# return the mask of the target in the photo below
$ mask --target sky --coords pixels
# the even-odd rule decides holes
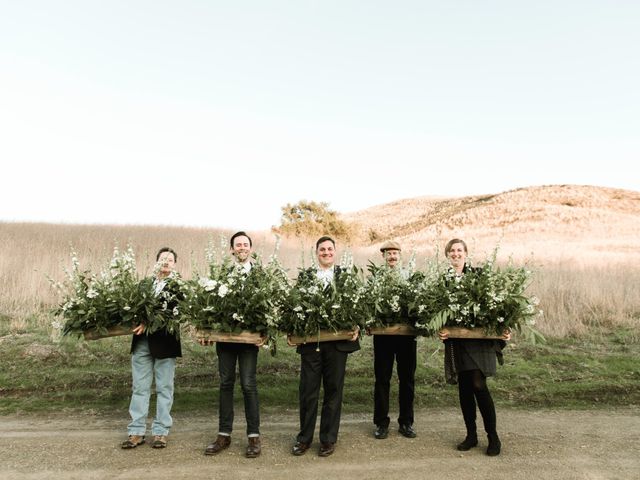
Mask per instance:
[[[282,206],[304,199],[329,203],[331,209],[346,213],[404,198],[423,196],[451,197],[500,192],[527,186],[569,183],[640,190],[640,177],[630,169],[640,159],[640,1],[553,0],[350,1],[82,0],[72,1],[0,0],[0,157],[2,165],[0,221],[180,225],[256,230],[279,224]]]

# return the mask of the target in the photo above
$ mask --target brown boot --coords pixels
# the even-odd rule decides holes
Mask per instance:
[[[127,440],[126,440],[121,444],[121,448],[124,449],[132,449],[137,447],[137,446],[145,443],[145,436],[143,435],[129,435]]]
[[[247,458],[255,458],[259,456],[261,452],[261,444],[260,437],[248,437],[248,443],[245,454]]]
[[[218,435],[215,441],[207,446],[205,450],[205,455],[216,455],[221,451],[229,447],[230,443],[230,436],[224,435]]]

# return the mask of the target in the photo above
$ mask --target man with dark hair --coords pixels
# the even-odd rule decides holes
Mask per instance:
[[[216,349],[220,379],[219,394],[219,430],[216,440],[207,446],[205,450],[205,455],[215,455],[230,446],[234,417],[233,398],[236,375],[236,363],[238,364],[240,382],[244,400],[245,415],[247,427],[248,444],[245,453],[246,458],[255,458],[261,454],[259,405],[256,375],[259,345],[227,342],[216,342]],[[249,275],[252,267],[250,260],[252,245],[252,240],[245,232],[239,231],[232,236],[230,242],[230,249],[236,263],[235,268],[241,269],[244,274]]]
[[[324,390],[319,437],[321,444],[319,455],[325,457],[334,453],[339,429],[347,355],[359,349],[357,330],[351,340],[331,341],[298,345],[297,350],[301,357],[301,369],[299,389],[300,429],[291,453],[297,456],[303,455],[311,445],[315,428],[321,382]],[[316,243],[317,267],[302,271],[300,275],[314,275],[326,283],[332,283],[340,273],[340,266],[334,266],[335,258],[335,242],[331,237],[323,236]]]
[[[121,444],[122,449],[132,449],[145,442],[146,424],[152,383],[155,378],[157,400],[156,405],[156,412],[151,429],[154,438],[152,448],[166,448],[169,430],[172,425],[171,409],[173,402],[176,357],[181,357],[181,346],[178,332],[170,332],[164,329],[145,335],[145,324],[141,323],[133,330],[134,334],[131,347],[132,383],[132,394],[129,409],[131,420],[128,426],[128,439]],[[156,295],[160,295],[168,288],[167,279],[174,270],[177,259],[177,255],[173,249],[164,246],[157,254],[157,270],[156,277],[153,281]],[[178,305],[168,305],[169,311]]]
[[[374,421],[376,428],[374,435],[376,439],[387,439],[390,420],[388,415],[389,409],[390,380],[393,372],[394,358],[397,364],[397,373],[399,381],[399,433],[408,438],[416,438],[416,433],[413,428],[414,414],[413,410],[416,361],[416,337],[412,335],[374,335],[373,343],[374,347],[374,368],[375,376],[374,399]],[[380,250],[388,268],[395,269],[397,273],[405,278],[409,277],[400,267],[401,251],[400,244],[395,241],[387,241],[381,246]],[[405,310],[403,316],[408,314]]]

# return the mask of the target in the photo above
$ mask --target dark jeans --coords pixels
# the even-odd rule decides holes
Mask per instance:
[[[239,368],[239,377],[244,399],[245,416],[247,425],[247,434],[259,434],[260,419],[259,414],[259,406],[256,375],[258,347],[254,345],[218,342],[216,348],[220,380],[219,395],[219,432],[231,434],[233,426],[234,414],[233,398],[236,375],[236,361]]]
[[[321,382],[324,390],[319,437],[322,443],[335,443],[337,439],[341,414],[343,392],[346,364],[348,353],[336,349],[332,342],[323,342],[319,344],[319,352],[316,351],[316,345],[312,345],[301,352],[301,372],[299,390],[300,418],[300,431],[297,437],[297,441],[311,444],[313,439],[317,415]]]
[[[414,412],[413,408],[415,387],[416,355],[416,341],[414,336],[398,335],[374,335],[374,368],[375,376],[374,399],[374,424],[388,427],[390,422],[389,409],[390,382],[393,372],[394,358],[397,363],[397,373],[399,381],[399,411],[398,424],[403,425],[412,425],[414,420]]]

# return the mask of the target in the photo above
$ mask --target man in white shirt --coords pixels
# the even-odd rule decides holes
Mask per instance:
[[[217,342],[216,347],[220,380],[219,393],[219,431],[216,440],[207,446],[205,450],[205,455],[215,455],[230,446],[234,415],[233,404],[233,397],[236,374],[236,363],[238,364],[240,381],[244,400],[245,415],[247,427],[248,444],[245,453],[246,458],[255,458],[261,454],[259,405],[256,376],[258,351],[258,346],[253,344],[222,342]],[[230,248],[236,262],[236,268],[240,268],[249,274],[252,267],[250,260],[252,248],[252,240],[245,232],[239,231],[230,238]]]
[[[339,429],[347,355],[359,349],[358,335],[357,331],[351,340],[331,341],[298,345],[297,351],[301,356],[301,369],[299,389],[300,429],[291,453],[297,456],[303,455],[311,445],[315,428],[321,382],[324,390],[319,436],[321,444],[319,452],[320,457],[326,457],[334,453]],[[334,266],[335,258],[335,242],[331,237],[323,236],[316,243],[317,267],[303,271],[300,275],[315,275],[327,284],[333,282],[335,278],[340,275],[340,266]]]

